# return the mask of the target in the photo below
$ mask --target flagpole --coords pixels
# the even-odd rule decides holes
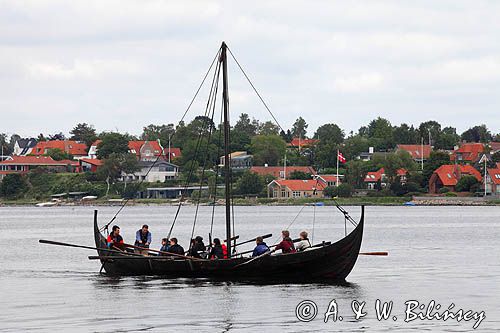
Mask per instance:
[[[336,181],[336,187],[340,186],[339,185],[339,150],[337,150],[337,166],[336,164],[337,168]]]
[[[485,159],[484,157],[484,181],[483,179],[484,185],[484,197],[488,196],[487,195],[486,184],[487,170],[487,166],[486,159],[487,161],[486,155],[484,155]]]

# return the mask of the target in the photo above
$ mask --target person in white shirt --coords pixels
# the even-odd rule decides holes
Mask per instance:
[[[308,238],[308,234],[306,231],[302,231],[300,234],[300,240],[295,246],[296,250],[299,252],[301,252],[310,247],[311,247],[311,244]]]

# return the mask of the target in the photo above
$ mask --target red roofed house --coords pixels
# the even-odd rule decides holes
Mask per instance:
[[[379,170],[372,172],[368,172],[366,176],[365,177],[364,182],[367,186],[367,189],[374,190],[376,185],[379,181],[382,188],[386,187],[387,185],[386,181],[386,177],[384,168],[380,168]],[[396,176],[400,177],[400,181],[402,184],[406,183],[407,177],[407,170],[403,169],[398,169],[396,172]]]
[[[448,188],[451,191],[455,191],[455,187],[458,182],[462,176],[469,175],[474,176],[480,183],[482,180],[481,174],[475,168],[470,165],[443,165],[434,171],[429,180],[429,192],[434,194],[439,193],[439,190],[444,187]]]
[[[310,147],[315,145],[320,141],[317,139],[297,138],[293,138],[289,144],[288,145],[288,146],[293,147],[298,147],[300,151],[300,149],[306,147]]]
[[[78,161],[62,160],[57,162],[48,156],[11,156],[0,163],[0,178],[2,180],[5,175],[13,173],[25,174],[38,167],[45,167],[51,171],[58,172],[73,172],[78,171],[79,166]]]
[[[170,155],[169,152],[169,148],[163,148],[159,141],[136,140],[132,141],[129,141],[128,145],[129,149],[129,152],[136,155],[138,160],[143,161],[152,161],[156,160],[159,155],[160,159],[167,160],[172,160],[176,158],[181,157],[181,150],[178,148],[170,148]],[[88,156],[89,159],[97,159],[97,148],[101,140],[96,140],[89,149]]]
[[[425,161],[430,157],[431,150],[432,152],[432,147],[429,145],[418,145],[402,144],[398,144],[396,150],[399,151],[401,150],[406,151],[411,155],[412,159],[416,162],[421,162],[423,158],[424,162]]]
[[[81,171],[84,172],[88,171],[92,172],[96,172],[98,168],[102,165],[103,161],[98,159],[95,159],[83,158],[79,160],[80,168]]]
[[[31,154],[37,156],[45,155],[52,149],[58,149],[71,155],[75,157],[80,157],[87,156],[87,148],[86,144],[77,142],[72,140],[52,140],[50,141],[44,141],[38,142],[32,150]]]
[[[464,162],[475,163],[479,158],[481,153],[483,153],[485,149],[484,145],[481,143],[465,143],[458,149],[453,151],[452,155],[450,157],[450,161]]]
[[[493,168],[489,168],[488,167],[486,176],[483,183],[483,189],[485,185],[486,187],[486,193],[491,195],[500,196],[500,165],[498,165],[497,168],[491,169]]]
[[[493,154],[497,152],[500,152],[500,142],[491,142],[488,144],[490,148],[490,153]]]
[[[281,166],[252,166],[250,169],[251,172],[258,174],[262,176],[270,175],[277,179],[285,179],[290,178],[291,173],[296,171],[303,172],[308,174],[315,175],[316,171],[312,167],[302,166],[285,166],[287,167]]]
[[[323,191],[326,186],[325,184],[319,181],[315,180],[273,180],[268,186],[268,197],[273,198],[285,199],[292,198],[302,198],[306,197],[321,198],[323,197]]]

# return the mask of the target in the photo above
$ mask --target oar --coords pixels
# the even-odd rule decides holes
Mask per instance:
[[[120,251],[108,249],[104,249],[100,248],[86,246],[60,242],[40,239],[42,240],[39,240],[39,243],[45,244],[62,246],[80,248],[86,249],[95,250],[113,253],[116,253],[124,255],[141,256],[140,254],[131,253]]]
[[[363,255],[381,256],[388,256],[388,252],[361,252],[358,254]]]
[[[247,261],[243,263],[237,265],[233,267],[233,269],[246,265],[254,261],[262,258],[266,256],[271,254],[271,253],[275,251],[273,251],[267,250],[266,252]]]
[[[240,236],[238,235],[236,236],[234,236],[229,239],[231,241],[238,239],[239,239]],[[226,243],[229,241],[227,239],[223,241]]]
[[[252,242],[257,241],[255,240],[259,237],[257,237],[254,238],[240,243],[238,243],[233,246],[238,246]],[[266,239],[272,237],[272,234],[265,234],[267,235],[259,236],[262,237],[264,239]]]
[[[133,245],[128,244],[124,244],[124,246],[136,249],[141,249],[139,250],[147,251],[155,253],[169,255],[179,257],[181,257],[185,259],[196,260],[200,260],[202,259],[191,257],[190,257],[179,254],[168,252],[156,250],[151,249],[147,248],[138,247]]]

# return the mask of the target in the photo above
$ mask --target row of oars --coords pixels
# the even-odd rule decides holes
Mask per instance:
[[[146,256],[140,254],[123,251],[119,249],[104,249],[87,246],[40,239],[39,242],[43,244],[62,246],[95,250],[115,254],[125,255],[134,259],[144,259]],[[203,260],[205,259],[196,258],[174,253],[144,248],[128,244],[123,244],[125,247],[155,253],[162,255],[175,257],[192,260]],[[387,256],[389,252],[360,252],[359,255],[383,256]],[[110,256],[90,256],[89,259],[116,259],[116,257]],[[256,241],[257,237],[234,245],[237,246],[241,246],[241,245]],[[330,244],[330,242],[326,243],[322,243],[311,246],[313,247],[318,247]],[[253,249],[248,251],[240,252],[239,255],[247,254],[253,252]],[[272,237],[272,233],[266,235],[260,236],[264,239]],[[161,257],[148,256],[145,258],[151,259],[155,258],[160,259],[166,259]],[[274,244],[268,248],[275,248],[278,244]],[[297,242],[301,239],[294,239],[293,242]]]

